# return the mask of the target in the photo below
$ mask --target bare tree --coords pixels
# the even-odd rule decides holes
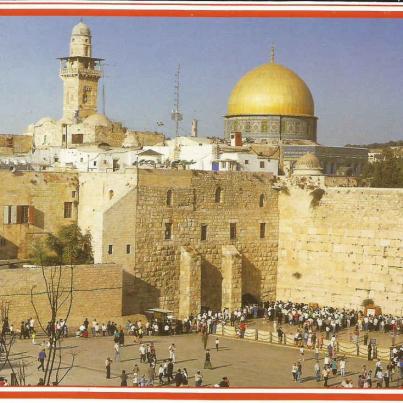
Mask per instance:
[[[10,301],[1,301],[0,306],[1,331],[0,338],[0,371],[4,369],[7,364],[10,369],[13,377],[16,380],[17,376],[12,363],[10,359],[12,348],[15,342],[16,337],[14,333],[10,331],[9,323]]]
[[[56,385],[61,382],[74,366],[75,354],[72,354],[71,361],[64,374],[61,374],[62,354],[62,345],[61,341],[63,338],[66,324],[70,314],[73,302],[73,290],[74,270],[73,265],[67,266],[58,265],[46,267],[42,263],[41,268],[41,272],[45,291],[34,292],[36,286],[31,287],[31,302],[39,325],[43,332],[47,335],[48,341],[48,353],[46,359],[44,378],[44,385]],[[37,305],[34,298],[41,295],[46,297],[45,298],[50,318],[44,318],[39,314]],[[65,326],[57,326],[59,318]]]

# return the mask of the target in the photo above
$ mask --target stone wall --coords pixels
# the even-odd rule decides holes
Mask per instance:
[[[77,221],[78,185],[78,174],[70,173],[18,172],[13,173],[6,170],[0,170],[0,181],[1,185],[0,198],[0,238],[4,240],[0,245],[0,259],[17,258],[27,258],[30,253],[30,246],[35,239],[51,232],[55,233],[63,225],[67,225]],[[7,206],[32,206],[28,223],[8,223],[5,216]],[[64,202],[72,202],[72,211],[71,218],[64,218]]]
[[[277,299],[310,302],[335,306],[359,308],[364,299],[370,298],[387,313],[402,314],[403,298],[403,189],[339,188],[325,188],[325,193],[314,200],[310,190],[304,190],[292,187],[287,195],[282,191],[280,197],[279,252],[277,294]]]
[[[32,148],[32,142],[33,138],[29,135],[12,135],[0,134],[0,155],[5,154],[3,155],[8,155],[29,153]]]
[[[147,298],[146,307],[158,306],[179,312],[178,290],[179,286],[181,246],[191,246],[201,257],[201,305],[215,309],[222,308],[222,245],[233,245],[242,256],[242,294],[250,294],[256,298],[273,298],[275,294],[277,262],[278,222],[277,192],[271,189],[271,176],[266,174],[232,173],[212,173],[193,171],[172,171],[142,170],[140,174],[136,214],[135,237],[135,264],[133,276],[144,285],[144,291],[137,290],[139,296]],[[165,224],[172,224],[172,239],[165,239]],[[230,223],[236,224],[236,239],[230,240]],[[207,240],[201,240],[201,225],[207,225]],[[260,238],[260,223],[266,223],[264,238]],[[172,190],[172,206],[167,206],[167,193]],[[221,188],[221,202],[216,202],[215,195],[218,188]],[[259,207],[259,200],[262,193],[264,197],[263,207]],[[132,206],[126,206],[125,211],[131,210]],[[122,209],[122,220],[125,215]]]
[[[84,266],[74,266],[73,271],[73,299],[71,312],[68,321],[69,326],[78,327],[87,316],[89,321],[96,319],[101,322],[120,317],[122,310],[122,271],[120,267],[115,265],[86,265]],[[10,323],[14,324],[14,328],[19,328],[19,323],[31,317],[36,317],[31,301],[31,290],[33,286],[34,301],[40,320],[46,324],[50,317],[49,308],[41,267],[29,268],[0,269],[1,282],[0,301],[10,302]],[[70,267],[62,267],[62,285],[66,290],[70,285]],[[63,317],[68,306],[67,302],[58,316]],[[49,279],[49,268],[44,270]],[[65,292],[63,297],[67,297],[69,293]]]

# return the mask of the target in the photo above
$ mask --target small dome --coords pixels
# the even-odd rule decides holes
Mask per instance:
[[[294,174],[299,175],[322,175],[322,168],[319,159],[315,155],[311,153],[307,153],[300,157],[296,162],[294,170]]]
[[[295,169],[309,169],[311,168],[316,169],[321,169],[320,161],[319,160],[315,155],[311,153],[306,153],[308,154],[305,154],[296,161]]]
[[[55,123],[55,120],[50,117],[44,117],[42,118],[35,123],[35,126],[40,126],[46,123]]]
[[[278,115],[301,116],[314,116],[314,103],[312,95],[306,83],[293,71],[279,64],[273,63],[268,63],[261,65],[245,74],[238,82],[234,88],[229,98],[227,116],[248,115]]]
[[[83,22],[79,22],[78,24],[74,26],[72,31],[72,35],[82,35],[91,36],[91,32],[89,27],[85,24]]]
[[[95,127],[96,126],[103,126],[107,127],[111,125],[111,122],[105,115],[96,113],[91,115],[84,120],[84,124]]]

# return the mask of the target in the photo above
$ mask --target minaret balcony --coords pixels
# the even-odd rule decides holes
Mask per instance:
[[[77,77],[77,76],[81,78],[98,78],[102,77],[102,71],[100,70],[95,69],[75,68],[61,68],[60,71],[60,76],[63,77]]]

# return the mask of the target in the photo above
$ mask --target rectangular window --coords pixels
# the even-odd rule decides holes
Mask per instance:
[[[249,164],[249,160],[245,160],[245,165],[248,165]]]
[[[97,165],[97,161],[94,161],[93,164],[93,166],[96,166]]]
[[[164,239],[167,240],[171,240],[172,238],[172,223],[165,223],[165,228]]]
[[[130,254],[131,252],[131,246],[132,245],[128,244],[126,246],[126,254]]]
[[[224,161],[221,163],[222,167],[222,168],[226,168],[226,162]]]
[[[265,234],[266,224],[264,223],[260,223],[260,238],[262,238],[260,239],[265,238]]]
[[[72,202],[65,202],[64,205],[64,218],[71,218],[72,216]]]
[[[201,224],[201,241],[203,241],[207,240],[207,225],[203,224],[202,226]]]
[[[55,163],[59,162],[59,158],[58,157],[54,157],[54,161]]]
[[[83,134],[81,133],[75,133],[77,134],[72,134],[72,144],[83,144]]]
[[[29,222],[29,206],[16,206],[17,208],[17,223],[24,224]]]
[[[114,172],[118,170],[119,170],[119,160],[117,159],[113,159],[113,172]]]
[[[230,238],[231,240],[235,240],[237,236],[237,234],[236,223],[230,223]]]
[[[260,168],[265,168],[265,162],[264,161],[260,161]]]
[[[108,254],[111,255],[112,255],[113,251],[113,245],[108,245]]]
[[[76,196],[76,191],[72,191],[72,198],[75,198]]]

